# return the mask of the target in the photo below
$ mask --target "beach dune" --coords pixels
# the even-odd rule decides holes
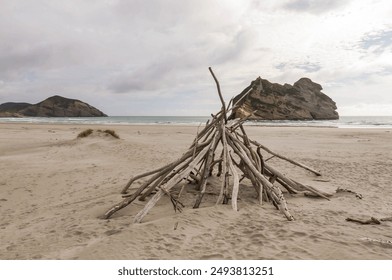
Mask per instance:
[[[114,214],[112,219],[105,220],[98,218],[110,207],[121,200],[120,192],[130,177],[164,165],[180,157],[192,142],[197,132],[197,126],[124,126],[17,124],[6,123],[0,126],[0,259],[391,259],[392,222],[386,221],[378,225],[363,225],[346,221],[348,217],[379,218],[392,217],[392,129],[352,129],[296,127],[246,127],[249,136],[274,151],[321,171],[323,176],[319,177],[279,159],[272,159],[270,163],[296,180],[332,194],[339,188],[354,191],[337,193],[330,200],[286,195],[288,206],[296,220],[289,221],[269,203],[259,206],[253,187],[244,179],[239,196],[239,212],[232,211],[231,205],[215,205],[216,194],[213,182],[208,186],[206,197],[199,209],[191,209],[196,194],[190,185],[183,197],[185,206],[183,213],[175,213],[169,199],[164,197],[145,218],[141,224],[132,224],[133,218],[146,202],[138,201]],[[86,128],[115,130],[120,139],[99,135],[78,139],[77,135]],[[140,181],[132,187],[138,188]],[[354,194],[362,194],[362,199]]]

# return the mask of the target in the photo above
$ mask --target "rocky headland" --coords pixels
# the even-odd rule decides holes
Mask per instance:
[[[61,96],[55,95],[44,100],[36,104],[11,102],[0,104],[0,117],[105,117],[108,116],[96,108],[86,103],[79,100],[66,98]]]

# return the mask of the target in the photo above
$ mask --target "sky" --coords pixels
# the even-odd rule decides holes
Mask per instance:
[[[272,82],[293,84],[302,77],[307,77],[323,86],[323,92],[336,101],[339,115],[392,115],[392,2],[388,0],[286,0],[279,1],[231,0],[62,0],[0,0],[0,102],[24,102],[37,103],[55,94],[84,101],[112,116],[137,115],[209,115],[220,110],[220,102],[214,81],[208,70],[211,66],[220,83],[224,98],[228,100],[239,93],[259,76]]]

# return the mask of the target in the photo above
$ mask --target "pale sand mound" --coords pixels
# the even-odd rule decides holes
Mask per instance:
[[[103,137],[96,137],[73,140],[86,127],[65,125],[52,126],[17,124],[0,124],[0,217],[0,259],[252,259],[391,259],[391,247],[387,243],[373,242],[366,238],[392,241],[392,222],[384,222],[379,225],[362,225],[346,222],[346,218],[360,215],[379,217],[392,216],[392,194],[390,190],[392,178],[392,133],[381,129],[368,130],[315,128],[247,128],[249,136],[276,151],[318,169],[324,174],[323,181],[309,173],[284,162],[274,159],[270,162],[300,181],[331,193],[339,187],[350,189],[363,195],[362,200],[349,193],[337,193],[330,201],[286,195],[289,207],[296,220],[289,223],[284,216],[271,205],[258,206],[254,191],[247,181],[242,182],[238,212],[234,212],[229,205],[214,206],[216,195],[213,186],[209,186],[207,195],[199,210],[190,208],[196,195],[190,186],[184,195],[185,208],[183,213],[175,213],[168,198],[163,198],[147,216],[142,224],[131,224],[133,217],[145,203],[139,201],[115,214],[111,220],[103,220],[96,218],[122,197],[118,194],[130,176],[158,167],[179,157],[189,146],[196,133],[197,127],[157,126],[120,126],[113,128],[121,136],[121,140],[109,141]]]

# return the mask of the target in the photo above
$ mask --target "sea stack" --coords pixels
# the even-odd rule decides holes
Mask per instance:
[[[330,120],[339,119],[336,104],[332,99],[325,94],[321,92],[322,88],[320,84],[315,83],[308,78],[300,78],[294,85],[286,84],[282,85],[277,83],[272,83],[265,79],[258,77],[240,94],[234,98],[234,104],[238,101],[238,107],[233,112],[231,118],[240,118],[252,114],[249,119],[258,120]]]

